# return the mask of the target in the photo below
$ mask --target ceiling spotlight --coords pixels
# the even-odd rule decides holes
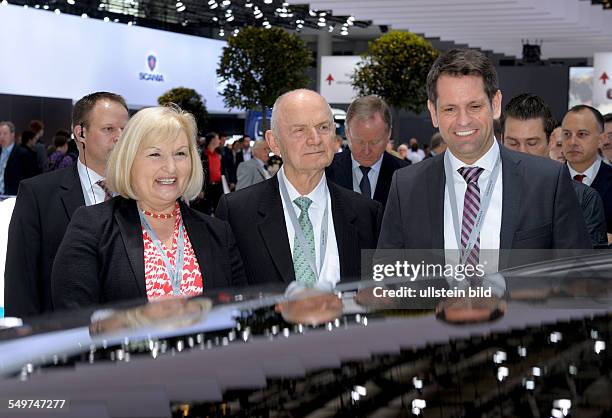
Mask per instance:
[[[185,27],[187,26],[188,22],[187,20],[186,20],[182,22],[182,26]]]
[[[177,12],[182,12],[186,10],[186,7],[187,6],[183,5],[177,8]]]
[[[43,5],[43,9],[48,10],[49,8],[49,6],[47,5]],[[3,2],[5,5],[9,3],[5,0],[3,0]]]
[[[217,0],[209,0],[208,3],[209,6],[217,2],[215,1]]]
[[[251,1],[247,1],[245,4],[246,9],[247,8],[249,8],[253,7],[253,3]]]
[[[222,3],[223,6],[229,6],[231,3],[231,1],[229,0],[224,0]]]
[[[313,17],[317,16],[316,15],[316,11],[311,9],[309,11],[309,15]]]
[[[61,10],[59,9],[55,9],[54,12],[56,15],[60,15],[61,14]]]
[[[321,17],[325,17],[327,14],[324,12],[320,12],[322,13],[319,13],[320,18]]]
[[[214,3],[211,5],[210,4],[210,9],[212,10],[217,8],[218,6],[218,5],[216,2]]]
[[[326,25],[326,23],[324,22],[319,22],[316,24],[320,27],[325,27]]]
[[[324,22],[327,20],[323,17],[321,17],[317,20],[319,20],[319,22]]]
[[[118,23],[119,22],[119,18],[118,20],[117,18],[113,20],[113,22]]]
[[[328,31],[330,32],[333,32],[334,31],[334,27],[335,26],[331,25],[328,27]]]
[[[28,9],[28,5],[26,4],[22,7],[24,7],[24,9]]]
[[[7,0],[3,0],[0,4],[0,6],[7,6],[8,4]]]
[[[225,20],[228,22],[231,22],[235,20],[233,19],[235,19],[233,15],[229,17]]]
[[[130,20],[127,24],[128,26],[132,26],[133,24],[132,20],[131,22]]]
[[[219,32],[218,36],[223,37],[225,36],[225,33],[223,29],[220,29]]]
[[[110,21],[109,17],[104,17],[104,22],[109,22]]]
[[[75,0],[67,0],[67,3],[71,5],[74,5],[75,4]]]
[[[177,2],[175,6],[177,7],[175,8],[178,8],[182,6],[184,4],[180,1],[178,2]]]
[[[89,17],[88,16],[86,13],[83,13],[81,16],[81,18],[85,19]]]
[[[273,1],[274,0],[264,0],[264,4],[271,4]]]
[[[215,16],[211,19],[215,22],[218,22],[218,18]]]

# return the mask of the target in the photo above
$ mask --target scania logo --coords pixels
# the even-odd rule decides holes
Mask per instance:
[[[152,54],[147,56],[147,65],[150,72],[139,72],[139,80],[144,81],[164,82],[164,78],[162,74],[154,73],[155,67],[156,69],[157,59],[155,55]]]
[[[154,71],[156,64],[157,59],[156,58],[154,55],[149,55],[147,58],[148,68],[149,66],[150,71]]]

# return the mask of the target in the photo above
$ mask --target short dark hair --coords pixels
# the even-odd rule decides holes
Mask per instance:
[[[119,104],[129,111],[126,103],[123,97],[117,94],[108,92],[96,92],[85,96],[77,101],[73,107],[72,118],[73,126],[82,125],[86,127],[89,122],[89,117],[92,110],[99,101],[104,100],[115,102]]]
[[[36,135],[33,130],[26,130],[22,132],[21,137],[21,143],[22,145],[26,145],[29,141],[33,139]]]
[[[29,124],[29,126],[30,130],[34,131],[35,134],[38,134],[43,128],[44,130],[44,125],[42,121],[38,120],[31,120]]]
[[[607,113],[609,114],[603,115],[604,123],[611,123],[612,121],[612,113]]]
[[[66,136],[60,135],[56,135],[55,137],[54,135],[53,142],[54,146],[57,148],[64,146],[68,142],[68,138]]]
[[[506,105],[500,120],[502,134],[505,134],[505,126],[507,118],[513,118],[521,121],[533,119],[541,119],[547,140],[548,141],[552,132],[555,128],[556,121],[553,117],[550,109],[544,100],[540,97],[536,95],[528,93],[524,93],[513,97]]]
[[[220,135],[215,132],[210,132],[204,135],[204,148],[207,148],[212,141],[215,137],[220,137],[218,136]]]
[[[598,128],[599,133],[604,133],[604,127],[605,123],[604,118],[601,113],[597,109],[593,107],[588,105],[580,104],[573,107],[569,109],[567,113],[579,113],[585,111],[590,111],[593,115],[595,117]]]
[[[427,77],[427,91],[428,99],[435,105],[438,97],[437,92],[437,81],[441,75],[448,75],[456,77],[463,76],[478,76],[482,77],[486,94],[491,102],[499,89],[497,73],[492,63],[487,56],[478,50],[470,49],[451,49],[438,57],[432,66]]]

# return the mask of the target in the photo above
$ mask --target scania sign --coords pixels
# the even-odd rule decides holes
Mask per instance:
[[[164,82],[164,78],[162,74],[154,73],[153,72],[156,67],[157,63],[157,59],[155,55],[149,55],[147,58],[147,66],[151,72],[139,72],[139,80],[144,81]]]

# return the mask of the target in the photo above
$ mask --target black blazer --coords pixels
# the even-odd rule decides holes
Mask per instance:
[[[384,207],[386,204],[391,184],[392,177],[395,171],[409,165],[409,163],[398,158],[385,151],[383,155],[380,171],[377,181],[376,188],[374,192],[373,199],[381,203]],[[350,148],[336,154],[330,166],[326,167],[326,176],[332,181],[341,186],[353,191],[352,161]]]
[[[603,200],[608,234],[612,232],[612,167],[606,164],[602,161],[597,174],[591,185],[599,194]]]
[[[54,258],[73,214],[77,208],[85,204],[84,198],[76,165],[48,173],[21,182],[9,227],[5,275],[5,312],[7,316],[28,317],[52,310],[51,287],[51,274]]]
[[[603,202],[599,194],[595,189],[577,181],[571,181],[580,204],[590,237],[594,248],[607,248],[608,244],[606,222],[604,206]]]
[[[40,174],[37,163],[36,154],[20,144],[15,143],[7,161],[4,174],[4,195],[15,195],[17,194],[20,181],[34,176]]]
[[[77,308],[129,299],[147,299],[146,292],[144,264],[144,246],[138,209],[135,201],[118,196],[101,204],[80,208],[76,211],[56,256],[52,274],[52,295],[55,309]],[[181,212],[186,230],[192,245],[202,273],[204,292],[209,289],[244,285],[246,281],[240,256],[232,233],[227,223],[200,213],[181,203]]]
[[[277,176],[244,189],[223,196],[217,208],[216,216],[229,222],[236,237],[250,284],[271,283],[289,283],[295,280],[295,276]],[[382,209],[380,204],[351,191],[343,189],[328,180],[328,187],[331,199],[333,221],[338,247],[341,280],[346,281],[359,278],[360,271],[361,249],[371,249],[375,248],[380,228]]]
[[[558,162],[513,151],[500,146],[502,162],[503,196],[500,238],[500,249],[581,249],[592,248],[582,213],[567,170]],[[379,239],[379,248],[444,249],[444,202],[445,186],[444,153],[396,172],[393,179]]]

